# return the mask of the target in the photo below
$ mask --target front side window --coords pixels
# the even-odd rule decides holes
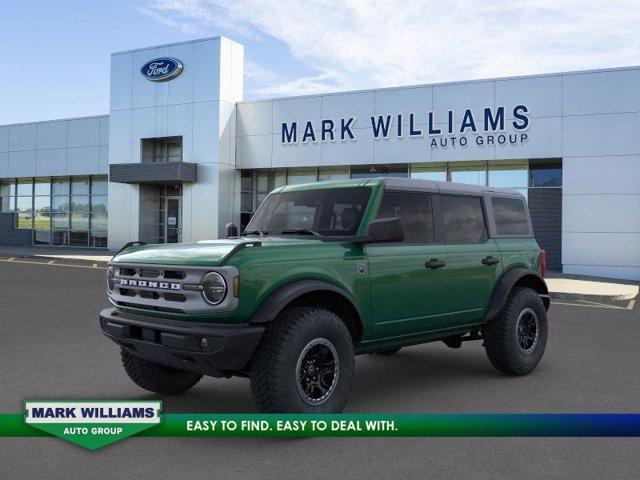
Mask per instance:
[[[377,218],[389,218],[398,217],[403,220],[405,236],[404,243],[417,243],[421,244],[434,242],[434,228],[433,215],[431,205],[431,198],[428,194],[415,193],[393,192],[385,192],[379,209]]]
[[[483,213],[481,197],[446,195],[440,196],[440,202],[444,224],[446,242],[449,244],[484,243],[487,239],[488,235]]]
[[[503,235],[515,235],[520,234],[529,235],[529,228],[526,211],[523,201],[519,199],[494,197],[491,201],[496,225],[496,233]]]
[[[352,188],[315,189],[308,190],[283,192],[271,195],[267,198],[251,220],[245,230],[245,234],[260,233],[266,235],[312,235],[316,234],[324,236],[352,236],[357,234],[363,215],[371,194],[371,187],[354,187]]]

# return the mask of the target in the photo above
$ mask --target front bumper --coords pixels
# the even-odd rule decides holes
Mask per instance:
[[[114,308],[108,308],[101,311],[99,315],[101,329],[106,336],[136,356],[170,367],[218,377],[245,370],[264,332],[264,326],[256,326],[248,324],[230,325],[177,321],[119,312]]]

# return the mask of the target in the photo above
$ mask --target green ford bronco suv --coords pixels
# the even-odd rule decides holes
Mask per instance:
[[[140,387],[164,395],[181,394],[194,386],[205,375],[217,377],[249,376],[252,394],[259,410],[267,412],[339,412],[345,407],[354,379],[355,355],[367,353],[389,355],[409,345],[442,340],[450,348],[459,348],[464,340],[482,340],[489,360],[499,371],[520,376],[533,370],[541,359],[547,342],[548,291],[544,279],[546,257],[534,239],[525,200],[518,192],[423,180],[388,178],[330,182],[282,187],[269,194],[240,237],[234,224],[227,225],[229,238],[181,245],[128,245],[114,257],[107,270],[108,297],[113,305],[99,314],[102,332],[119,345],[126,374]]]

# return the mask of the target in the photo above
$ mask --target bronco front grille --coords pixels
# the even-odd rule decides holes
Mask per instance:
[[[109,292],[110,300],[118,306],[178,313],[200,313],[230,310],[237,306],[237,300],[232,293],[233,278],[238,275],[236,268],[228,266],[220,267],[192,267],[136,265],[132,264],[124,265],[115,263],[110,265],[115,269],[113,292]],[[190,286],[199,285],[203,275],[211,271],[216,271],[224,277],[228,288],[227,294],[222,303],[214,307],[205,302],[200,291],[192,288],[182,288],[186,283]]]

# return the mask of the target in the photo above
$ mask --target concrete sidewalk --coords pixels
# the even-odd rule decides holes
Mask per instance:
[[[621,283],[615,280],[602,281],[600,280],[588,280],[558,277],[545,279],[551,295],[552,299],[565,299],[599,301],[613,301],[632,300],[638,295],[639,287],[637,284]]]
[[[595,301],[611,301],[630,300],[636,297],[639,291],[638,283],[634,282],[563,274],[559,272],[550,272],[546,280],[552,299],[586,300]],[[105,249],[71,248],[63,248],[24,246],[0,246],[0,257],[17,259],[28,258],[58,263],[72,263],[87,264],[98,267],[105,267],[112,257],[114,252],[110,252]]]

